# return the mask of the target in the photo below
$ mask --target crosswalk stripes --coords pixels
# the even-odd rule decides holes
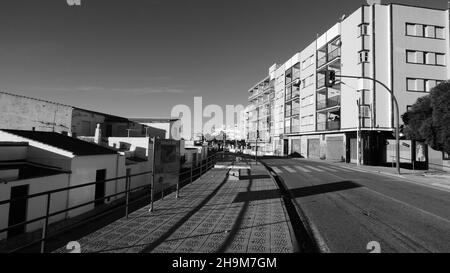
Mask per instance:
[[[354,170],[350,171],[349,169],[345,169],[341,166],[337,167],[338,166],[329,166],[329,167],[338,171],[345,172],[351,172]]]
[[[339,166],[342,168],[346,169],[346,170],[351,172],[360,171],[358,170],[344,166]]]
[[[287,166],[282,166],[284,169],[291,173],[295,173],[297,172],[293,169]]]
[[[306,173],[310,173],[314,171],[323,173],[324,172],[334,172],[332,173],[343,172],[351,173],[357,171],[359,171],[345,166],[340,165],[330,166],[332,165],[322,166],[316,166],[304,165],[300,166],[298,165],[294,165],[292,166],[284,166],[272,167],[272,170],[276,173],[298,173],[298,171],[300,171]]]
[[[307,169],[300,166],[294,166],[295,168],[301,171],[308,173],[312,172],[312,171]]]
[[[324,170],[316,168],[316,167],[311,166],[307,165],[309,166],[304,166],[315,171],[320,172],[326,172]]]
[[[330,168],[329,166],[317,166],[317,167],[322,169],[326,171],[333,172],[338,172],[338,170]]]
[[[271,167],[274,172],[277,173],[282,173],[282,172],[279,168],[275,167]]]

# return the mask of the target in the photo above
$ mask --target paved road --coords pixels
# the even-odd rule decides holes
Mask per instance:
[[[332,252],[369,252],[366,245],[370,242],[375,241],[380,243],[382,252],[450,252],[450,192],[443,188],[442,190],[412,183],[400,178],[360,171],[355,170],[349,166],[301,159],[270,159],[263,161],[273,170],[295,198],[296,205],[301,208],[313,231],[318,237],[323,249]]]

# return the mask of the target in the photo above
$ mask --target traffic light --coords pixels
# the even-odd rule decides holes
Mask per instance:
[[[325,86],[328,87],[333,87],[335,85],[336,79],[336,74],[334,70],[326,70],[325,73]]]

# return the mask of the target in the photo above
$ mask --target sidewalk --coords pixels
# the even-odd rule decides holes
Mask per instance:
[[[339,165],[340,165],[359,170],[365,171],[397,177],[405,179],[410,181],[416,183],[440,189],[441,190],[450,190],[450,173],[441,171],[419,170],[401,169],[401,175],[398,174],[396,168],[385,167],[381,166],[365,166],[367,165],[356,166],[355,164],[337,163],[333,163]]]
[[[209,252],[228,253],[290,253],[294,251],[290,222],[286,212],[276,183],[272,181],[265,168],[261,165],[256,165],[244,162],[218,163],[217,168],[212,169],[196,181],[188,185],[180,190],[180,198],[176,199],[173,193],[154,203],[154,212],[149,212],[149,205],[130,214],[128,219],[123,218],[88,235],[78,240],[82,252],[136,253],[141,252],[150,253],[205,253]],[[61,248],[54,252],[68,252],[65,248]]]

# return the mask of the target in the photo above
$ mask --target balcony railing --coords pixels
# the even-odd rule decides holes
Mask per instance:
[[[337,106],[339,106],[341,102],[341,96],[335,96],[330,98],[317,101],[317,109],[320,110]]]
[[[340,128],[340,121],[338,120],[329,120],[325,122],[321,122],[317,123],[316,128],[317,126],[317,131],[330,131],[339,130]]]
[[[328,54],[328,62],[329,62],[341,56],[341,48],[337,48],[335,49]]]
[[[318,59],[317,63],[317,67],[321,67],[323,65],[327,63],[327,57],[325,54],[324,56]]]
[[[317,80],[317,89],[319,89],[325,86],[325,77],[318,79]]]
[[[326,99],[321,100],[317,101],[317,110],[327,109],[325,108],[327,108],[327,104]]]

